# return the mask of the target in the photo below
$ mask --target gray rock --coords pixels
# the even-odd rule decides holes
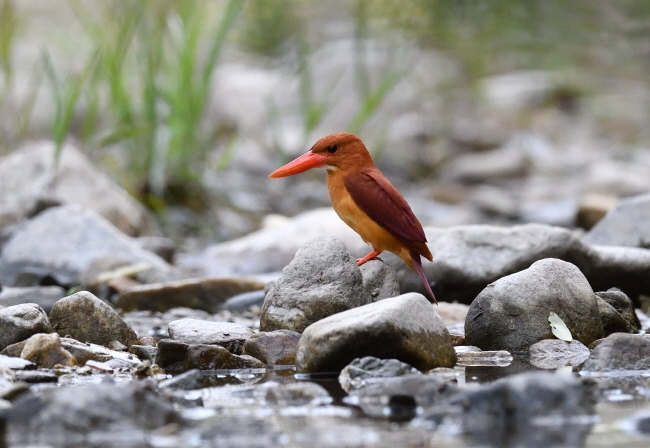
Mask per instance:
[[[315,406],[332,403],[332,398],[326,389],[318,383],[308,382],[291,383],[287,384],[279,384],[275,387],[269,387],[266,392],[263,401],[266,405],[287,407],[290,406]]]
[[[367,357],[355,359],[342,370],[338,378],[339,383],[344,390],[348,393],[352,390],[358,389],[374,382],[381,381],[386,378],[391,378],[395,377],[421,373],[411,366],[396,359],[383,359],[367,356]]]
[[[532,344],[541,340],[554,338],[548,320],[550,312],[555,312],[566,324],[574,338],[587,345],[604,335],[596,297],[586,279],[575,265],[556,259],[546,259],[534,263],[530,268],[503,278],[487,286],[478,296],[470,306],[465,325],[466,345],[474,345],[486,350],[527,351]]]
[[[596,292],[596,296],[614,308],[617,313],[626,321],[629,326],[630,332],[636,333],[641,327],[640,321],[635,311],[634,305],[630,299],[626,294],[619,290],[612,288],[611,290]],[[606,332],[605,335],[610,334]]]
[[[50,371],[36,370],[26,371],[28,370],[16,371],[16,380],[26,383],[58,383],[58,377],[55,372]]]
[[[58,286],[37,286],[35,287],[16,287],[18,288],[6,287],[2,288],[0,292],[0,305],[6,307],[26,303],[34,303],[40,306],[48,314],[56,301],[66,296],[66,291],[62,288]]]
[[[637,333],[638,331],[637,327],[632,327],[628,321],[611,305],[597,295],[599,311],[603,328],[603,338],[611,334],[620,332],[629,333]]]
[[[627,246],[645,248],[650,248],[650,227],[648,223],[650,220],[650,194],[642,195],[624,199],[601,220],[583,237],[583,241],[589,244],[595,245],[616,246]]]
[[[255,279],[228,277],[207,277],[137,286],[120,294],[115,305],[125,311],[140,310],[147,310],[165,312],[172,308],[179,307],[185,307],[203,310],[210,313],[215,313],[221,310],[224,302],[236,294],[263,289],[265,284]]]
[[[255,358],[247,355],[234,355],[226,349],[217,345],[193,344],[192,345],[169,339],[164,339],[159,342],[157,347],[156,364],[167,371],[176,373],[183,372],[194,369],[207,370],[227,369],[264,368],[264,364]]]
[[[136,356],[138,358],[142,360],[148,360],[154,363],[157,353],[157,347],[153,346],[135,344],[129,347],[129,352]]]
[[[394,297],[400,295],[400,288],[396,273],[388,264],[379,259],[375,259],[367,262],[360,267],[364,287],[372,297],[373,301],[381,300],[385,298]]]
[[[4,349],[8,346],[17,342],[23,341],[33,335],[39,333],[51,333],[53,330],[47,315],[41,307],[35,304],[28,303],[20,305],[11,306],[0,310],[0,341],[0,350]]]
[[[50,320],[55,331],[61,335],[69,335],[80,342],[88,342],[105,346],[115,340],[129,346],[137,342],[137,335],[120,317],[115,310],[89,292],[82,291],[57,301],[49,315]]]
[[[252,307],[262,307],[267,291],[265,290],[259,290],[238,294],[225,301],[222,308],[227,311],[236,312],[241,312],[249,310]]]
[[[245,326],[228,322],[213,322],[188,318],[173,321],[168,324],[169,335],[173,339],[188,344],[200,344],[217,345],[225,348],[235,354],[241,354],[243,350],[245,342],[253,335],[254,331]]]
[[[101,362],[109,362],[113,360],[117,360],[122,361],[132,367],[140,363],[137,354],[135,358],[132,354],[122,351],[112,350],[100,345],[89,343],[83,343],[71,338],[64,338],[61,338],[61,346],[71,354],[76,359],[77,363],[81,366],[85,365],[87,361],[91,360]]]
[[[548,446],[582,446],[591,429],[589,425],[579,419],[594,415],[596,402],[594,384],[591,380],[543,372],[529,372],[506,377],[478,390],[468,391],[457,395],[446,402],[424,411],[423,419],[438,422],[450,420],[461,424],[463,432],[483,444],[500,447],[505,439],[509,446],[543,447]],[[558,424],[545,424],[541,432],[537,423],[542,420]]]
[[[0,191],[0,208],[4,219],[0,219],[0,227],[7,222],[21,222],[35,213],[43,202],[67,204],[77,204],[92,210],[101,215],[123,232],[130,235],[157,234],[159,230],[153,218],[138,201],[133,198],[107,175],[96,168],[80,150],[68,143],[64,146],[57,164],[55,156],[55,146],[53,142],[43,141],[28,144],[0,159],[0,177],[2,184]]]
[[[14,406],[5,414],[7,442],[12,446],[33,445],[78,446],[88,446],[89,442],[88,435],[92,433],[96,440],[114,440],[119,433],[119,446],[145,446],[149,443],[152,431],[166,425],[183,423],[182,419],[170,403],[161,398],[153,389],[150,384],[134,381],[118,386],[111,384],[90,385],[80,388],[47,388],[37,395],[29,393],[22,395],[14,402]]]
[[[452,367],[456,361],[456,357],[449,334],[442,320],[433,307],[423,295],[411,293],[369,304],[333,315],[317,322],[305,329],[299,343],[296,359],[297,370],[302,372],[339,371],[356,358],[371,356],[382,358],[394,358],[407,363],[421,370],[427,370],[437,367]]]
[[[168,379],[164,380],[159,383],[159,389],[185,390],[191,390],[200,389],[203,385],[204,376],[200,369],[193,369]]]
[[[300,333],[288,330],[279,330],[271,332],[259,332],[250,337],[244,344],[243,354],[251,356],[261,361],[268,366],[283,365],[294,365],[298,344],[300,337]]]
[[[636,335],[621,333],[615,333],[602,340],[593,350],[591,355],[583,366],[583,370],[588,371],[629,370],[646,370],[650,369],[650,337],[645,335]]]
[[[138,279],[144,282],[169,280],[173,273],[172,267],[156,255],[143,249],[129,237],[125,235],[106,220],[94,212],[76,205],[67,205],[49,209],[32,219],[13,235],[3,248],[0,258],[0,283],[11,286],[29,286],[38,285],[43,278],[49,276],[61,285],[77,285],[91,281],[98,275],[106,271],[122,266],[139,263],[147,264],[151,268],[137,275]]]
[[[568,365],[576,367],[581,365],[590,355],[590,350],[584,345],[576,340],[569,342],[557,339],[544,339],[532,345],[529,350],[529,360],[531,364],[540,369],[556,369]]]
[[[78,365],[75,358],[66,350],[61,346],[60,336],[56,333],[48,334],[36,334],[27,339],[21,354],[21,357],[35,363],[40,367],[49,368],[53,368],[56,364],[66,367],[70,367]]]
[[[262,310],[260,329],[264,331],[287,329],[300,332],[313,323],[333,314],[372,302],[372,297],[364,287],[360,271],[354,259],[346,249],[342,242],[332,237],[320,237],[311,241],[299,249],[291,263],[283,269],[283,274],[267,294]]]

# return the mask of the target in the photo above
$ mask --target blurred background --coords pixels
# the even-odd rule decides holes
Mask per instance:
[[[323,172],[306,173],[295,178],[270,181],[268,173],[305,151],[322,135],[344,131],[356,133],[366,142],[378,166],[405,195],[424,225],[537,222],[588,229],[621,198],[650,191],[650,3],[646,0],[406,0],[398,2],[385,0],[121,0],[0,0],[0,155],[9,154],[30,140],[53,140],[59,154],[68,143],[75,146],[153,212],[167,235],[196,242],[228,240],[256,230],[269,213],[290,215],[329,204]]]

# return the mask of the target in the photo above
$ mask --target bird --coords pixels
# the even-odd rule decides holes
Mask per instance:
[[[361,237],[363,241],[372,246],[373,251],[356,260],[358,267],[377,257],[384,251],[391,252],[403,260],[408,267],[417,273],[433,303],[438,303],[422,268],[421,256],[432,262],[433,257],[427,245],[427,239],[421,224],[402,195],[376,167],[367,148],[360,138],[350,133],[335,133],[324,137],[317,141],[308,152],[274,171],[268,176],[273,179],[295,175],[314,168],[325,167],[327,174],[327,185],[333,208],[339,217]]]

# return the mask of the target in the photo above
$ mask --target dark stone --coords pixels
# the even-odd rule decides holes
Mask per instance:
[[[157,347],[145,345],[139,345],[135,344],[129,347],[129,352],[133,354],[137,357],[142,360],[149,360],[154,362],[157,354]]]
[[[642,328],[638,317],[636,314],[634,305],[631,299],[624,293],[618,289],[612,288],[611,290],[596,292],[596,296],[603,300],[614,308],[618,314],[622,316],[624,320],[628,323],[630,332],[635,333]]]
[[[243,354],[252,356],[258,359],[268,366],[281,365],[294,365],[300,334],[289,330],[279,330],[271,332],[260,332],[255,334],[248,339],[244,346]]]
[[[156,360],[156,364],[167,371],[172,372],[184,372],[192,369],[209,370],[225,370],[251,368],[264,368],[264,364],[260,361],[250,356],[244,355],[241,356],[232,354],[226,349],[220,346],[216,345],[197,344],[191,345],[169,339],[163,339],[158,342]]]
[[[46,371],[38,370],[26,371],[28,370],[19,370],[15,372],[16,376],[16,380],[21,381],[28,383],[58,383],[58,377],[55,373]]]

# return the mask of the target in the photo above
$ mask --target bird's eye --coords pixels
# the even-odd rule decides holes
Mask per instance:
[[[327,149],[328,152],[333,154],[334,153],[336,152],[338,148],[337,147],[336,145],[330,145]]]

